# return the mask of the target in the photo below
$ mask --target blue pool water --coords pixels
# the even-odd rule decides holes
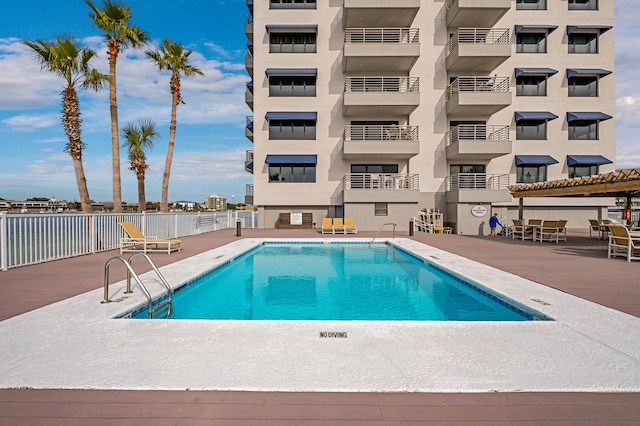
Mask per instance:
[[[536,319],[528,313],[516,308],[439,268],[387,244],[291,243],[267,243],[212,271],[196,281],[182,287],[174,294],[172,319],[297,320],[446,320],[469,321],[523,321]],[[133,318],[147,318],[147,310],[135,314]]]

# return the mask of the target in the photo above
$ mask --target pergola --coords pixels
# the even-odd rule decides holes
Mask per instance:
[[[640,169],[635,168],[631,169],[624,169],[613,172],[592,176],[526,184],[510,185],[509,189],[513,197],[520,199],[519,210],[519,217],[523,217],[523,198],[528,197],[617,197],[626,199],[626,209],[631,210],[631,201],[633,197],[640,197]]]

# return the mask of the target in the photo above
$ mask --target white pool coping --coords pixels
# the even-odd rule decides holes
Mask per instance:
[[[531,307],[554,321],[498,322],[375,321],[236,321],[112,319],[145,301],[140,291],[124,295],[124,281],[110,285],[112,303],[102,304],[102,288],[0,322],[0,388],[177,390],[436,392],[549,391],[640,392],[640,319],[409,239],[399,238],[387,241],[473,280],[518,304]],[[179,284],[266,241],[283,241],[282,239],[243,239],[159,269],[170,284]],[[346,333],[347,338],[320,338],[322,331]],[[154,272],[141,275],[145,284],[158,280]],[[369,240],[354,237],[350,242]]]

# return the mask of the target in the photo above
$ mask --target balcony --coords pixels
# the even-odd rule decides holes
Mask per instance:
[[[420,146],[418,126],[378,125],[365,125],[361,126],[346,126],[344,133],[343,159],[373,159],[378,156],[387,159],[407,159],[419,154]]]
[[[507,174],[498,175],[481,173],[462,173],[446,177],[445,183],[446,189],[446,203],[477,203],[500,202],[508,202],[512,200],[512,196],[508,189],[510,176]]]
[[[249,75],[253,78],[254,61],[253,58],[253,44],[254,43],[250,42],[247,44],[245,62],[245,67]]]
[[[343,5],[343,22],[345,28],[357,27],[361,28],[366,27],[409,27],[414,20],[417,13],[420,7],[420,0],[344,0]]]
[[[253,110],[253,81],[251,81],[246,83],[245,97],[245,101],[251,110]]]
[[[448,27],[492,27],[506,12],[510,10],[512,1],[510,0],[448,0],[446,5],[447,11],[446,21]]]
[[[345,72],[375,72],[408,73],[420,55],[419,30],[410,28],[350,28],[345,30],[343,67]]]
[[[453,128],[445,134],[446,154],[447,160],[478,161],[487,160],[511,153],[512,149],[512,141],[510,140],[509,125],[460,125]]]
[[[244,204],[247,205],[253,205],[254,189],[254,185],[252,184],[246,184],[246,192],[244,198]]]
[[[510,91],[510,78],[494,76],[492,77],[484,77],[462,76],[455,79],[453,83],[446,88],[446,111],[449,116],[467,116],[471,115],[482,116],[489,116],[509,106],[512,101],[512,95]]]
[[[380,174],[356,173],[354,174],[348,174],[343,177],[344,202],[350,202],[354,203],[365,202],[418,203],[420,198],[419,183],[419,174]]]
[[[461,28],[451,37],[447,45],[447,53],[446,62],[447,70],[457,72],[469,70],[480,73],[492,71],[511,56],[510,29],[472,28]]]
[[[245,135],[252,143],[254,139],[254,131],[253,133],[254,125],[253,116],[247,116],[246,119]]]
[[[343,98],[343,112],[345,116],[368,117],[379,115],[409,115],[420,103],[419,78],[413,77],[372,77],[345,77],[345,90]]]
[[[249,173],[253,174],[254,162],[254,151],[252,150],[246,150],[245,161],[245,171],[249,172]]]
[[[246,15],[245,29],[245,33],[248,39],[249,40],[253,40],[254,28],[254,24],[252,19],[250,15]]]

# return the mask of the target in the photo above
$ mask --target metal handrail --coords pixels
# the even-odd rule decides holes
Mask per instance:
[[[462,76],[457,78],[447,87],[446,94],[447,95],[446,99],[448,100],[452,98],[454,94],[461,92],[483,92],[506,93],[510,92],[510,77],[486,76]]]
[[[344,43],[350,43],[419,43],[419,28],[347,28],[345,31]]]
[[[383,227],[388,225],[392,225],[393,228],[392,233],[392,238],[395,239],[395,231],[397,224],[395,223],[386,223],[382,224],[374,236],[369,242],[369,248],[375,239],[381,231]]]
[[[419,174],[396,174],[374,173],[353,173],[344,175],[343,182],[343,190],[419,190]]]
[[[127,281],[125,294],[133,293],[131,285],[131,278],[133,277],[146,298],[148,307],[148,317],[153,318],[156,311],[166,312],[166,317],[170,316],[172,312],[172,295],[173,291],[168,283],[147,254],[142,252],[134,254],[127,259],[121,256],[115,256],[108,260],[105,265],[104,282],[104,291],[102,303],[110,303],[109,292],[109,272],[112,261],[118,260],[122,262],[127,269]],[[161,283],[165,288],[167,292],[167,300],[159,304],[154,308],[153,303],[153,299],[150,293],[132,267],[132,259],[138,256],[143,256],[148,262],[159,278]]]
[[[510,176],[509,174],[497,174],[475,173],[461,173],[458,174],[447,176],[445,183],[447,191],[456,190],[503,190],[508,189]]]
[[[393,76],[368,76],[366,77],[345,77],[345,92],[391,92],[402,93],[406,92],[419,93],[419,77]]]
[[[447,44],[447,55],[454,51],[460,43],[469,44],[510,44],[510,30],[506,28],[459,28],[449,40]]]
[[[445,134],[445,140],[446,146],[462,141],[493,142],[501,141],[505,142],[510,140],[509,125],[471,125],[464,124],[453,127],[450,131]]]
[[[344,141],[400,141],[419,142],[419,137],[418,126],[400,125],[346,125],[344,132]]]

